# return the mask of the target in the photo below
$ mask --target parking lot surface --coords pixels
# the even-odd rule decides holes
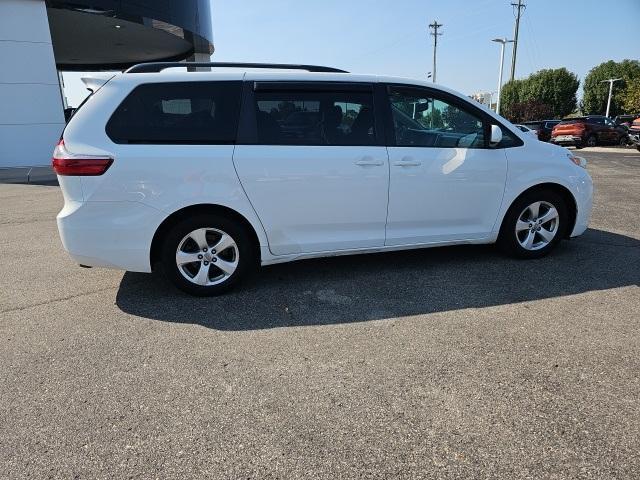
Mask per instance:
[[[564,243],[554,255],[538,261],[519,261],[503,257],[492,246],[460,247],[316,260],[266,267],[237,292],[218,298],[198,299],[179,294],[157,276],[78,267],[63,253],[54,220],[63,200],[57,186],[0,184],[0,478],[618,478],[638,478],[640,466],[640,155],[634,150],[584,151],[596,188],[592,226],[583,237]]]

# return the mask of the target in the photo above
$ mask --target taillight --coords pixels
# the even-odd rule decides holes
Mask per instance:
[[[54,150],[52,161],[52,168],[57,175],[70,176],[98,176],[104,174],[114,161],[111,157],[104,156],[78,155],[68,152],[62,138]]]

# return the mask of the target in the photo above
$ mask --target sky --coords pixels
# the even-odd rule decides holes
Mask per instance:
[[[513,38],[514,16],[509,0],[212,0],[214,47],[213,61],[303,63],[333,66],[357,73],[371,73],[424,79],[432,69],[433,39],[429,34],[428,24],[436,20],[443,25],[437,51],[437,82],[466,94],[497,90],[500,46],[490,40],[499,37]],[[606,60],[640,59],[640,0],[525,0],[527,7],[521,18],[516,71],[516,78],[524,77],[540,69],[566,67],[582,80],[592,67]],[[78,74],[66,73],[65,89],[70,105],[76,106],[86,93]],[[505,82],[509,76],[511,60],[511,45],[505,52]]]

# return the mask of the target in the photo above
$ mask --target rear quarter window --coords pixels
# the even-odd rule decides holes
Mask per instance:
[[[116,109],[106,125],[106,133],[113,142],[119,144],[234,144],[236,138],[241,96],[241,81],[221,81],[219,82],[187,82],[142,84],[135,88]]]

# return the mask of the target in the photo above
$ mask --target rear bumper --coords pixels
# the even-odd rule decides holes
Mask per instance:
[[[156,228],[164,217],[160,211],[137,202],[80,202],[67,200],[63,209],[57,216],[57,222],[60,235],[64,248],[77,263],[89,266],[114,268],[139,272],[150,272],[150,246]]]
[[[549,139],[551,143],[562,146],[580,145],[584,143],[583,137],[575,135],[570,135],[572,136],[567,135],[562,138],[558,138],[558,137]]]

